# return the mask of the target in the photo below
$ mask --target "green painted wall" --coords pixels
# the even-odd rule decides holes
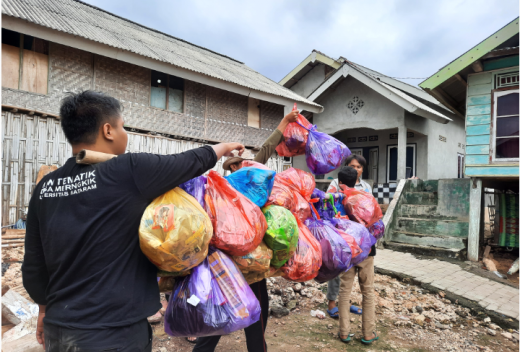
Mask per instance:
[[[459,218],[457,219],[468,221],[469,213],[469,203],[470,183],[470,179],[442,179],[438,181],[438,198],[437,213],[442,216]]]
[[[517,66],[519,65],[519,57],[520,56],[516,55],[515,56],[511,56],[500,58],[493,60],[487,60],[483,62],[484,71],[487,71]]]

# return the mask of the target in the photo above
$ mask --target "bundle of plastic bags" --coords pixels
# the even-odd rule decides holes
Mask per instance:
[[[298,114],[297,122],[289,123],[285,130],[283,134],[285,140],[277,146],[276,150],[279,155],[287,157],[305,154],[305,149],[307,144],[308,134],[309,134],[308,129],[310,129],[312,125],[308,121],[302,114]],[[296,102],[293,107],[293,111],[298,111]]]
[[[322,254],[320,244],[313,236],[308,228],[296,217],[299,232],[298,241],[295,253],[293,255],[281,268],[284,278],[291,281],[302,282],[314,279],[317,275],[322,264]]]
[[[184,183],[179,186],[181,188],[196,199],[204,209],[205,204],[204,197],[207,180],[206,176],[199,176],[188,181]]]
[[[377,201],[373,196],[373,195],[364,191],[343,186],[342,191],[345,195],[343,202],[346,212],[350,219],[362,224],[366,227],[369,227],[381,219],[383,215],[381,210]]]
[[[273,251],[262,241],[256,249],[249,253],[243,256],[237,256],[231,257],[235,262],[242,273],[257,272],[264,273],[269,270],[270,264],[273,257]]]
[[[382,219],[380,219],[368,228],[369,233],[376,239],[376,241],[383,237],[385,232],[385,227]]]
[[[243,160],[242,163],[242,167],[254,167],[265,170],[272,170],[269,168],[265,165],[252,160]]]
[[[322,265],[315,280],[320,283],[326,282],[336,277],[350,267],[351,257],[351,253],[350,248],[346,242],[336,230],[335,228],[320,220],[310,218],[305,223],[314,237],[317,239],[320,244],[322,252]]]
[[[176,282],[165,315],[165,332],[172,336],[190,336],[197,337],[201,336],[224,335],[245,328],[258,321],[261,313],[260,305],[251,289],[233,261],[222,252],[215,250],[198,266],[194,268],[192,274]]]
[[[265,170],[253,167],[244,167],[226,177],[231,186],[244,195],[255,204],[260,207],[264,206],[270,195],[273,187],[275,175],[275,171],[269,170]]]
[[[361,253],[357,256],[352,258],[351,265],[356,265],[362,262],[370,253],[372,245],[376,244],[376,239],[370,235],[369,231],[362,225],[353,221],[342,219],[332,219],[331,222],[335,227],[343,231],[349,235],[354,238],[357,244],[361,250]]]
[[[196,266],[202,262],[208,253],[208,246],[213,234],[213,226],[208,216],[196,199],[178,187],[151,201],[141,219],[139,230],[140,247],[149,260],[160,269],[171,272],[178,272],[185,271]]]
[[[342,164],[351,153],[347,146],[335,138],[325,133],[319,132],[316,130],[316,126],[312,126],[309,130],[308,139],[305,151],[307,165],[313,174],[323,175],[335,170],[342,165]]]
[[[267,229],[264,238],[266,245],[273,250],[273,258],[271,261],[271,267],[278,268],[286,263],[288,259],[292,257],[296,248],[298,241],[298,226],[295,217],[286,209],[279,206],[272,205],[261,208],[267,222]]]
[[[346,212],[341,202],[344,197],[344,195],[340,193],[326,193],[316,188],[313,192],[311,196],[311,200],[313,204],[321,219],[328,220],[337,217],[337,213],[339,216],[346,215]]]
[[[205,199],[207,213],[213,224],[214,232],[211,242],[212,245],[224,251],[230,255],[237,256],[242,256],[247,254],[257,248],[264,236],[267,226],[266,220],[259,207],[235,189],[219,174],[214,171],[210,171],[207,180],[207,185]]]

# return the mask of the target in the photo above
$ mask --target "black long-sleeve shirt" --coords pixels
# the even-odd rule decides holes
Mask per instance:
[[[64,166],[44,177],[35,188],[29,206],[25,244],[25,255],[22,269],[24,286],[31,297],[38,304],[47,305],[45,322],[70,328],[93,329],[130,325],[156,313],[160,308],[158,287],[156,277],[157,270],[140,250],[138,232],[141,217],[148,204],[155,198],[184,182],[205,172],[216,164],[217,156],[211,147],[206,146],[180,154],[165,156],[141,153],[129,153],[99,164],[91,165],[78,165],[74,158],[70,158]]]

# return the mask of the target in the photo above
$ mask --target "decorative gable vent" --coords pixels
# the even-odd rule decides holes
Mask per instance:
[[[495,88],[500,88],[519,85],[519,72],[509,72],[511,73],[498,74],[496,75],[495,84]]]
[[[364,103],[359,97],[355,96],[354,96],[351,101],[348,102],[347,107],[355,114],[357,114],[359,111],[364,105]]]

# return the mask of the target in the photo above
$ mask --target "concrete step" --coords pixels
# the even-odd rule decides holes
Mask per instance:
[[[416,245],[393,242],[385,242],[384,244],[385,248],[407,253],[412,253],[417,255],[421,255],[435,257],[441,257],[462,260],[462,261],[466,260],[467,256],[467,251],[464,249],[449,249],[432,246],[428,246]]]
[[[436,235],[467,238],[469,229],[469,223],[456,220],[439,219],[431,218],[398,217],[396,224],[395,231],[400,231],[431,235]]]
[[[403,194],[403,203],[405,204],[424,205],[437,205],[437,193],[427,192],[407,192]]]
[[[390,237],[392,242],[396,242],[401,243],[415,245],[444,248],[447,249],[455,249],[459,250],[467,248],[466,247],[465,239],[461,237],[457,237],[434,235],[428,235],[417,233],[395,230]]]
[[[411,217],[415,216],[420,217],[427,217],[434,216],[437,210],[437,205],[428,205],[408,204],[401,204],[399,211],[400,216],[406,216]]]

